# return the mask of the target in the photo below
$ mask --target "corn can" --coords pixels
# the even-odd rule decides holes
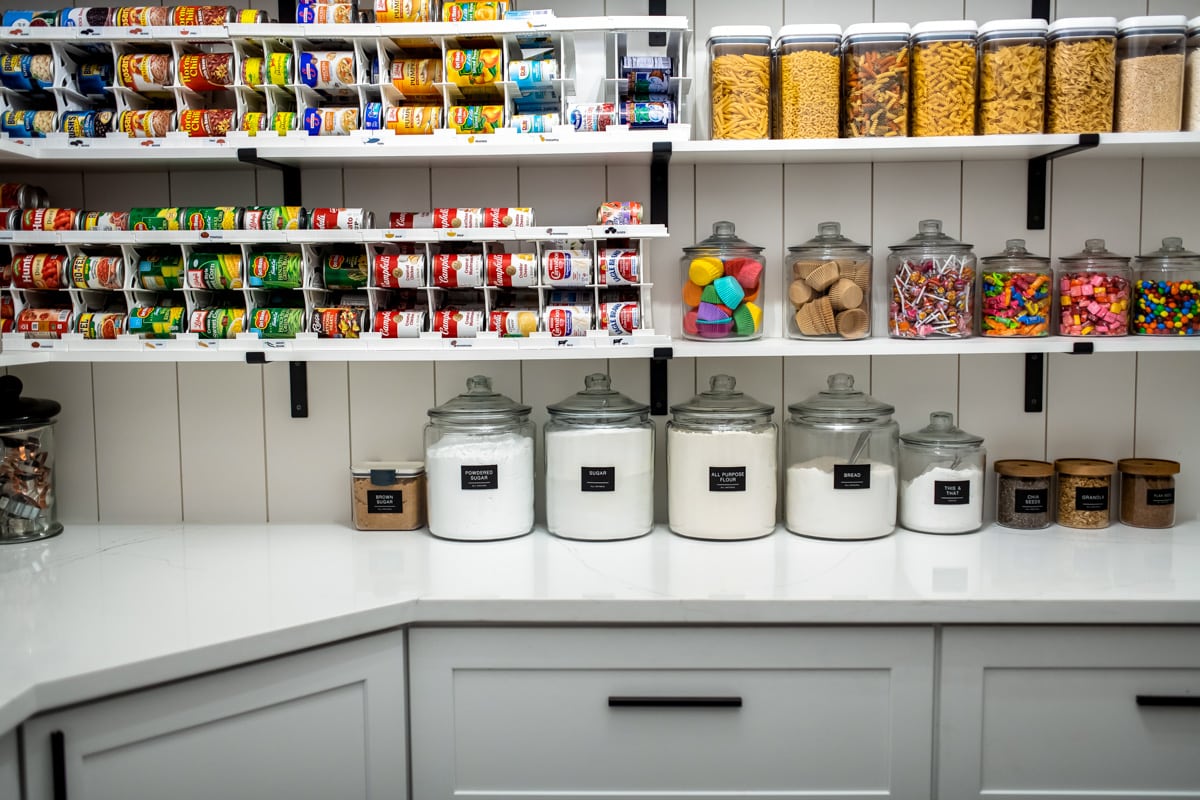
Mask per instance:
[[[244,209],[242,220],[242,230],[301,230],[306,228],[308,215],[304,208],[297,206],[252,206]]]
[[[137,284],[142,289],[156,291],[167,291],[181,288],[183,279],[184,267],[182,256],[174,253],[145,255],[138,261]]]
[[[241,207],[185,207],[179,209],[178,217],[181,230],[240,230],[243,213]]]
[[[245,309],[238,307],[212,307],[194,309],[189,315],[187,332],[197,334],[199,339],[232,339],[244,331],[246,315]]]
[[[188,259],[186,274],[187,285],[191,288],[216,290],[239,289],[243,288],[242,271],[242,258],[240,253],[192,253]]]

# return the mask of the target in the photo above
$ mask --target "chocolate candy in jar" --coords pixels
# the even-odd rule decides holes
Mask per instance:
[[[1048,528],[1052,522],[1051,485],[1054,470],[1053,465],[1048,462],[1033,460],[1008,459],[995,462],[994,469],[997,475],[996,506],[996,523],[1005,527],[1030,530]]]
[[[981,312],[980,331],[983,336],[1002,337],[1040,337],[1049,335],[1054,281],[1049,258],[1035,255],[1026,250],[1024,239],[1010,239],[1001,253],[981,259]]]
[[[1134,304],[1130,316],[1130,325],[1133,333],[1139,335],[1157,335],[1190,336],[1200,334],[1200,254],[1185,249],[1181,237],[1168,237],[1163,239],[1159,250],[1134,258]]]
[[[54,444],[53,429],[62,405],[55,401],[22,396],[23,384],[15,375],[0,376],[0,478],[0,544],[23,542],[52,537],[63,531],[56,517]]]
[[[1058,524],[1068,527],[1084,529],[1101,529],[1109,526],[1111,517],[1113,463],[1107,460],[1084,458],[1057,459],[1054,464],[1057,477],[1056,508]]]
[[[1131,298],[1131,285],[1130,258],[1118,255],[1108,250],[1103,239],[1087,239],[1083,251],[1059,257],[1056,281],[1058,319],[1058,334],[1065,336],[1125,336],[1128,332]]]
[[[924,533],[958,534],[976,531],[982,526],[984,475],[986,452],[982,446],[983,438],[962,430],[953,424],[953,413],[942,411],[931,413],[929,425],[918,431],[900,435],[900,476],[901,480],[899,514],[901,527]]]
[[[889,335],[893,338],[923,339],[932,338],[966,338],[973,334],[974,289],[976,266],[976,258],[969,244],[961,242],[943,233],[941,220],[921,220],[918,233],[904,242],[891,246],[888,261],[890,275],[889,310]]]
[[[840,223],[823,222],[818,225],[817,235],[800,245],[790,247],[784,269],[785,293],[790,303],[786,328],[788,337],[821,339],[830,338],[859,339],[870,335],[870,310],[871,258],[869,246],[857,243],[842,235]]]
[[[763,248],[751,244],[736,236],[734,223],[727,221],[714,222],[712,235],[692,246],[683,248],[684,255],[681,261],[681,280],[684,305],[682,328],[684,338],[698,340],[749,340],[761,337],[763,326],[763,310],[758,301],[764,268]]]
[[[1180,470],[1180,464],[1173,460],[1132,458],[1119,460],[1118,467],[1121,478],[1120,520],[1123,524],[1143,528],[1172,528],[1175,521],[1175,476]]]

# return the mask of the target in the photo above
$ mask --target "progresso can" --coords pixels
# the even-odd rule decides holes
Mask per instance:
[[[212,53],[184,54],[179,57],[177,66],[178,84],[195,92],[221,91],[233,85],[236,76],[233,53]]]
[[[425,257],[420,254],[376,254],[373,260],[372,267],[373,285],[378,288],[398,289],[403,288],[419,288],[425,285]]]
[[[207,289],[216,290],[239,289],[243,287],[242,275],[242,258],[240,253],[192,253],[188,259],[186,274],[187,286],[194,289]]]
[[[359,127],[359,109],[356,105],[335,107],[305,108],[303,116],[303,124],[310,136],[348,135]]]
[[[23,210],[21,220],[21,230],[28,231],[65,231],[76,230],[78,222],[81,216],[81,211],[77,209],[38,208]]]
[[[115,339],[125,331],[126,323],[126,314],[118,312],[82,312],[75,323],[75,332],[90,340],[108,340]]]
[[[188,332],[198,334],[199,339],[232,339],[244,331],[246,315],[245,309],[238,307],[208,307],[194,309],[188,316]]]
[[[127,329],[128,333],[146,338],[170,338],[173,334],[183,332],[185,310],[182,306],[170,305],[136,306],[129,310]]]
[[[488,324],[488,330],[496,333],[502,337],[525,337],[538,330],[538,314],[536,309],[512,309],[510,310],[492,310],[489,315]]]
[[[635,201],[610,201],[602,204],[597,211],[597,224],[630,225],[639,224],[643,222],[644,211],[642,203]]]
[[[328,253],[322,257],[322,274],[325,288],[350,289],[364,288],[367,284],[370,265],[368,257],[365,253],[346,254],[340,253]]]
[[[133,110],[119,112],[118,121],[118,130],[134,138],[155,138],[165,136],[175,128],[175,112],[161,109]]]
[[[179,27],[224,25],[234,21],[236,17],[236,11],[230,6],[178,6],[171,9],[171,25]]]
[[[117,290],[122,288],[123,260],[120,256],[91,256],[82,254],[74,257],[70,263],[70,278],[72,286],[81,289],[94,289]]]
[[[4,112],[0,119],[0,130],[13,138],[44,138],[46,134],[57,131],[57,112],[49,110],[10,110]]]
[[[431,283],[438,288],[472,288],[482,286],[484,282],[484,258],[482,254],[468,253],[440,253],[433,256],[431,266]]]
[[[14,288],[23,289],[54,290],[67,288],[68,274],[66,256],[58,253],[37,253],[18,256],[12,261],[12,284]]]
[[[182,255],[171,253],[169,254],[154,254],[145,256],[139,259],[136,285],[143,289],[155,291],[164,291],[182,288],[184,267]]]
[[[437,310],[434,314],[433,321],[433,331],[440,333],[443,338],[474,338],[479,331],[485,330],[487,320],[483,310],[463,309],[450,307]]]
[[[307,227],[308,215],[304,208],[297,206],[253,206],[245,208],[242,217],[241,227],[245,230],[301,230]]]
[[[60,9],[58,16],[58,27],[105,27],[109,25],[113,9],[105,7],[78,7]]]
[[[94,212],[86,212],[78,224],[80,230],[91,231],[130,231],[129,211],[96,211]]]
[[[260,338],[269,339],[294,339],[296,334],[304,330],[304,308],[276,307],[255,307],[249,318],[249,328],[248,332],[257,334]]]
[[[0,207],[35,208],[48,206],[48,197],[46,192],[43,188],[29,184],[9,182],[0,183]]]
[[[641,327],[640,307],[637,302],[627,301],[602,303],[599,308],[597,329],[606,330],[612,335],[629,335]]]
[[[367,328],[369,310],[364,307],[346,307],[315,307],[310,317],[308,330],[317,334],[318,338],[338,338],[357,339]]]
[[[85,111],[66,111],[59,117],[59,130],[73,138],[103,138],[114,130],[116,122],[116,112],[109,110],[89,110]]]
[[[490,253],[487,258],[486,272],[488,285],[504,287],[529,287],[536,286],[538,278],[537,256],[533,253]]]
[[[349,89],[357,83],[356,59],[354,51],[326,51],[322,52],[304,52],[299,55],[299,82],[310,88],[318,90],[336,90]]]
[[[633,285],[639,283],[640,273],[640,260],[637,250],[633,249],[611,248],[604,248],[599,251],[599,266],[597,282],[603,285]]]
[[[590,305],[558,305],[546,307],[543,314],[544,328],[554,338],[585,336],[592,326],[594,316]]]
[[[157,53],[128,53],[117,56],[116,75],[117,85],[139,92],[167,92],[173,84],[173,59],[169,54]]]
[[[243,217],[243,210],[239,207],[228,207],[188,207],[180,208],[178,213],[179,227],[183,230],[240,230]]]
[[[170,26],[171,22],[170,8],[165,6],[150,6],[146,7],[115,7],[108,23],[113,26],[122,27]]]
[[[442,115],[442,108],[438,106],[395,106],[386,108],[384,118],[384,127],[398,135],[422,135],[431,134],[437,129],[441,127]]]
[[[93,61],[79,64],[76,68],[74,76],[78,90],[85,95],[102,95],[113,86],[115,71],[112,61]]]
[[[555,286],[585,286],[592,282],[592,258],[590,253],[576,250],[551,250],[543,252],[542,261],[546,282]]]
[[[253,254],[247,269],[247,282],[250,288],[299,288],[302,284],[303,258],[299,252],[270,252]]]
[[[381,310],[376,312],[373,322],[372,330],[377,333],[383,338],[417,338],[425,328],[427,316],[426,312],[413,310]]]
[[[134,207],[129,210],[129,229],[134,231],[149,230],[162,230],[175,231],[180,230],[180,208]]]
[[[3,13],[2,24],[4,28],[52,27],[56,26],[58,11],[34,10],[11,10]]]
[[[374,227],[374,217],[373,212],[360,208],[314,208],[308,213],[309,229],[316,230],[351,230],[368,229]]]
[[[232,109],[182,109],[178,115],[178,127],[179,131],[188,133],[190,137],[199,138],[224,136],[232,130],[236,130],[236,111]]]
[[[434,22],[438,21],[436,14],[437,0],[374,0],[375,22],[380,23],[397,23]]]
[[[0,56],[0,83],[6,88],[19,91],[41,91],[54,85],[54,60],[51,54],[43,54],[11,53]]]
[[[73,326],[73,311],[68,308],[25,308],[17,316],[15,328],[17,332],[24,333],[31,338],[60,338],[63,334],[72,332]]]
[[[301,2],[296,5],[296,22],[302,24],[351,24],[357,21],[357,10],[355,5],[351,3],[327,3]]]

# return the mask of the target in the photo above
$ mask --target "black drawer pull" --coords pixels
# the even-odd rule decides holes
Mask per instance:
[[[1166,707],[1189,708],[1200,708],[1200,695],[1136,695],[1136,702],[1139,707]]]
[[[743,704],[742,697],[692,697],[670,696],[609,696],[608,701],[609,708],[740,708]]]

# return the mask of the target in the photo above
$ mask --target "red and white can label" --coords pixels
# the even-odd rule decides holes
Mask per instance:
[[[584,336],[592,326],[593,316],[591,306],[549,306],[544,310],[545,330],[556,338],[579,336]]]
[[[606,330],[613,335],[628,335],[640,328],[640,307],[638,302],[613,302],[601,304],[599,310],[599,329]]]
[[[492,286],[513,287],[531,287],[537,284],[538,275],[536,254],[530,253],[516,253],[512,254],[498,253],[488,255],[487,264],[487,283]]]
[[[422,254],[380,254],[375,256],[373,263],[373,272],[374,286],[381,288],[419,288],[424,286],[425,274],[425,260]]]
[[[442,288],[469,288],[478,287],[483,284],[484,270],[484,259],[482,254],[455,254],[445,253],[434,256],[432,265],[433,285]]]
[[[538,330],[538,315],[536,310],[526,309],[507,309],[490,311],[489,322],[489,330],[498,334],[503,337],[524,337]]]
[[[309,228],[315,230],[358,230],[371,227],[373,217],[371,213],[361,208],[315,208],[310,212],[309,221]]]
[[[598,278],[598,283],[606,285],[630,285],[639,283],[640,271],[639,257],[637,250],[609,248],[600,250],[599,259],[600,268]]]
[[[384,338],[417,338],[425,327],[427,314],[423,311],[380,310],[375,314],[373,330]]]
[[[432,229],[434,225],[434,216],[432,212],[391,212],[389,216],[389,224],[392,229]]]
[[[549,284],[559,286],[586,286],[591,282],[592,266],[592,259],[589,253],[578,251],[552,250],[543,253],[543,262],[546,280]]]
[[[441,333],[443,338],[452,338],[475,337],[478,332],[483,329],[486,321],[485,313],[481,310],[463,310],[451,308],[437,310],[434,315],[433,325],[434,331]]]
[[[54,231],[75,230],[81,212],[77,209],[47,208],[24,209],[21,218],[21,230],[30,231]]]

